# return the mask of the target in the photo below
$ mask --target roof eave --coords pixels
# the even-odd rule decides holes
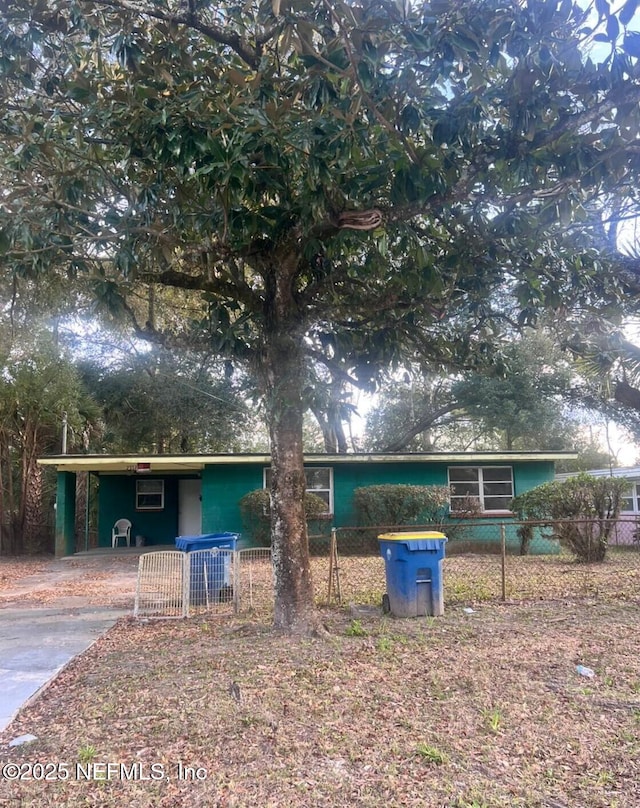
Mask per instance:
[[[201,472],[206,465],[268,465],[271,461],[270,454],[168,455],[130,455],[61,455],[39,458],[38,463],[43,466],[52,466],[62,471],[91,471],[107,473],[163,473],[170,472],[187,474]],[[477,464],[481,463],[550,462],[577,458],[577,454],[570,452],[445,452],[441,453],[411,453],[395,454],[373,453],[351,454],[305,454],[304,463],[309,464],[411,463],[456,463]],[[149,468],[139,469],[147,464]]]

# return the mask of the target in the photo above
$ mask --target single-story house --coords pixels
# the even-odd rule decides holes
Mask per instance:
[[[249,491],[269,486],[270,456],[264,454],[172,455],[60,455],[40,459],[39,464],[57,469],[56,538],[56,555],[73,555],[75,544],[76,474],[88,471],[97,481],[98,547],[111,547],[111,529],[118,519],[131,521],[131,538],[144,537],[144,545],[173,545],[176,536],[229,531],[243,533],[238,501]],[[357,525],[353,504],[353,490],[360,486],[390,484],[449,485],[452,489],[452,506],[456,497],[473,496],[480,502],[480,518],[496,520],[510,518],[509,504],[513,496],[554,478],[554,462],[577,456],[567,452],[451,452],[440,453],[305,455],[305,465],[309,489],[324,498],[327,504],[327,517],[336,528]]]
[[[629,482],[629,486],[616,527],[612,534],[611,543],[622,545],[638,544],[640,540],[640,467],[631,467],[596,469],[590,470],[584,473],[596,477],[604,477],[627,478]],[[575,473],[564,473],[556,475],[555,480],[563,481],[577,475]]]

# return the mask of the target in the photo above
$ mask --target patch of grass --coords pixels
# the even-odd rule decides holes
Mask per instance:
[[[96,758],[97,754],[97,750],[95,746],[91,745],[83,745],[78,750],[78,759],[79,763],[84,764],[91,763]]]
[[[367,635],[367,631],[363,626],[361,620],[357,619],[353,619],[347,628],[345,632],[346,636],[357,637],[362,637]]]
[[[448,762],[448,755],[437,748],[422,742],[417,745],[416,750],[417,755],[431,763],[437,765],[441,765]]]
[[[503,718],[501,711],[495,707],[490,709],[483,709],[482,713],[484,721],[490,730],[495,733],[499,732],[502,726]]]
[[[489,808],[489,804],[481,800],[475,799],[471,799],[470,801],[465,798],[459,798],[452,804],[452,808]]]

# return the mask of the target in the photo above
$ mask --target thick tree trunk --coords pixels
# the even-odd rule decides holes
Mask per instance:
[[[89,472],[77,472],[76,477],[75,534],[75,544],[76,550],[80,550],[85,549],[85,544],[87,509],[87,504],[89,493]]]
[[[22,494],[24,501],[24,519],[22,527],[23,540],[25,549],[31,553],[41,552],[53,549],[47,546],[47,533],[43,505],[43,469],[34,462],[30,464],[26,480],[25,488]]]
[[[291,634],[312,634],[318,627],[311,574],[304,500],[306,486],[303,451],[303,407],[304,361],[303,330],[296,315],[296,305],[291,293],[297,260],[289,255],[269,277],[270,287],[267,297],[261,373],[266,400],[271,442],[272,470],[271,503],[271,524],[275,590],[275,627]]]
[[[289,351],[272,345],[267,352],[270,379],[269,406],[272,465],[271,512],[272,545],[275,580],[275,627],[291,633],[310,633],[316,629],[313,590],[309,559],[307,528],[304,506],[306,483],[303,462],[302,433],[302,365],[300,348],[295,349],[291,342]]]

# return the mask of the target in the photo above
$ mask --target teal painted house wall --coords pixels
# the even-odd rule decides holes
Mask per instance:
[[[263,468],[260,464],[250,465],[225,465],[204,467],[202,474],[202,533],[229,532],[242,533],[242,524],[238,504],[240,499],[248,492],[263,487]]]
[[[528,463],[516,462],[512,464],[514,475],[514,494],[518,495],[524,492],[553,479],[555,474],[554,463],[550,461],[543,462]]]
[[[353,509],[353,490],[361,486],[385,484],[448,485],[448,467],[471,465],[496,466],[513,466],[514,492],[517,495],[552,479],[554,475],[554,464],[550,462],[483,463],[479,464],[470,461],[466,463],[432,463],[428,464],[388,463],[380,464],[352,463],[342,463],[334,465],[334,502],[335,524],[339,526],[355,525]]]
[[[333,525],[337,527],[357,526],[356,517],[353,508],[353,490],[361,486],[387,484],[448,485],[447,468],[454,466],[476,465],[512,466],[515,495],[554,478],[554,464],[550,461],[517,461],[475,462],[471,456],[467,462],[370,462],[341,460],[337,463],[325,462],[319,457],[307,467],[333,467],[334,514]],[[98,500],[99,524],[99,546],[111,546],[111,528],[118,518],[128,518],[132,523],[132,545],[137,534],[145,536],[145,545],[173,544],[178,533],[178,483],[181,476],[167,473],[151,476],[165,481],[165,508],[161,511],[137,511],[135,507],[136,475],[100,475]],[[263,464],[238,462],[206,466],[201,473],[202,533],[231,532],[243,533],[243,528],[238,503],[247,492],[263,487]],[[487,526],[473,539],[492,541],[499,540],[498,526],[492,533],[490,524],[505,521],[504,516],[481,520]],[[514,527],[508,531],[508,543],[513,546],[517,543]],[[250,543],[250,537],[244,536],[240,546]]]
[[[334,525],[344,527],[357,525],[353,507],[353,493],[355,488],[372,485],[391,484],[434,485],[447,485],[447,464],[418,464],[398,463],[370,464],[361,463],[342,463],[334,465]]]
[[[111,530],[116,520],[122,518],[128,519],[132,522],[131,535],[131,544],[135,544],[135,536],[140,535],[145,536],[145,545],[174,544],[178,529],[178,476],[164,475],[145,476],[145,479],[164,479],[164,509],[160,511],[136,511],[136,476],[101,475],[99,479],[98,508],[98,528],[99,546],[106,547],[111,546]]]

